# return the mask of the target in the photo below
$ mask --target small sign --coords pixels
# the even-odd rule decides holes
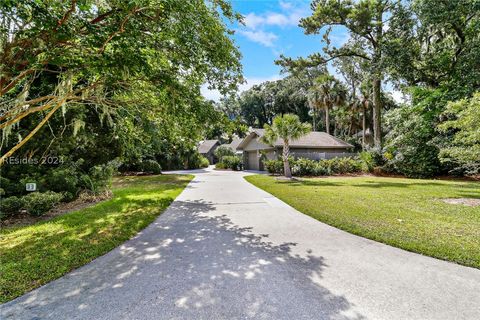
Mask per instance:
[[[36,183],[26,183],[26,191],[36,191]]]

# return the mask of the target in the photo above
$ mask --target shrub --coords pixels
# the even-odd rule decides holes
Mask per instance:
[[[81,177],[84,188],[91,191],[96,194],[103,192],[107,188],[111,185],[111,180],[113,176],[118,170],[118,164],[115,162],[110,162],[103,165],[99,165],[95,166],[90,169],[88,174],[85,174]]]
[[[207,168],[210,164],[209,160],[205,157],[204,156],[200,156],[200,162],[199,164],[200,168]]]
[[[21,197],[11,196],[12,197],[5,198],[0,201],[0,219],[3,219],[14,215],[19,212],[20,209],[22,209],[24,203],[22,198]]]
[[[235,154],[233,150],[229,147],[224,146],[220,146],[214,151],[214,155],[218,158],[219,162],[223,162],[223,157],[230,156],[235,156]]]
[[[153,160],[145,160],[141,162],[141,171],[153,174],[160,174],[161,172],[161,167],[159,163],[157,161]]]
[[[326,160],[329,164],[332,173],[342,174],[360,172],[362,171],[362,162],[351,158],[332,158],[334,159]]]
[[[219,162],[215,164],[215,168],[218,169],[227,169],[226,164],[222,162]]]
[[[22,198],[24,207],[30,215],[36,216],[40,216],[47,212],[51,209],[63,199],[63,195],[61,193],[57,193],[52,191],[48,191],[43,193],[38,192],[34,192],[27,195]]]
[[[239,157],[235,156],[225,156],[221,159],[223,160],[219,163],[223,163],[225,167],[225,168],[235,170],[235,171],[242,170],[243,164],[242,166],[242,161]]]
[[[318,162],[318,161],[313,160],[304,158],[300,158],[295,161],[294,165],[292,165],[292,174],[295,175],[302,176],[306,176],[317,175],[317,171],[316,169]],[[282,165],[283,167],[283,162]]]
[[[283,165],[283,161],[281,160],[275,159],[277,160],[264,160],[264,168],[271,174],[283,174],[284,169]]]
[[[375,164],[374,159],[372,153],[367,151],[364,151],[359,153],[359,159],[362,163],[363,167],[362,170],[366,172],[371,172],[375,168]]]
[[[332,173],[330,166],[327,160],[321,160],[317,162],[315,168],[315,174],[313,175],[320,176],[327,175],[331,175]]]
[[[73,165],[69,167],[61,167],[50,171],[50,172],[46,177],[46,188],[51,191],[58,192],[64,192],[65,200],[69,201],[74,199],[77,196],[81,189],[79,183],[79,173]]]

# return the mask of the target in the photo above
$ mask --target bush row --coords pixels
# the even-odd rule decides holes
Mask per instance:
[[[302,158],[296,159],[292,159],[289,160],[292,172],[293,175],[302,176],[318,176],[336,174],[340,174],[355,173],[369,170],[364,161],[351,158],[335,158],[327,160],[314,160]],[[267,171],[272,174],[284,174],[283,160],[267,160],[263,162]]]
[[[0,201],[0,219],[4,219],[17,214],[21,210],[26,210],[29,215],[36,216],[40,216],[47,212],[64,199],[64,194],[51,191],[48,191],[43,193],[38,192],[34,192],[22,197],[10,196],[12,197],[5,198]]]

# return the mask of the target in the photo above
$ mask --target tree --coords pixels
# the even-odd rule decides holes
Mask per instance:
[[[436,130],[442,122],[453,119],[451,115],[446,116],[448,102],[471,98],[480,87],[480,39],[479,35],[480,15],[480,2],[476,0],[452,1],[416,0],[403,3],[389,21],[389,33],[384,46],[384,64],[391,78],[405,85],[411,96],[411,102],[387,113],[387,128],[389,132],[386,137],[386,146],[395,154],[394,165],[399,172],[414,176],[429,176],[450,171],[461,166],[446,150],[474,150],[464,144],[458,144],[455,138],[455,129]]]
[[[338,80],[337,80],[331,75],[326,74],[317,78],[313,87],[309,91],[309,103],[316,109],[323,109],[325,113],[325,128],[327,133],[330,134],[330,111],[333,107],[342,105],[346,99],[346,92]]]
[[[450,117],[451,119],[440,124],[439,128],[442,132],[453,131],[453,137],[451,143],[441,149],[439,157],[442,162],[453,163],[455,167],[454,170],[461,172],[465,172],[472,175],[476,174],[480,174],[480,92],[478,92],[470,99],[463,99],[455,102],[449,103],[444,115]]]
[[[172,96],[179,96],[186,87],[198,89],[205,81],[224,92],[235,88],[240,78],[241,67],[239,61],[240,54],[232,42],[222,17],[232,20],[240,18],[233,13],[229,4],[222,0],[209,1],[153,0],[124,1],[108,0],[99,2],[91,0],[49,1],[26,0],[22,1],[3,1],[0,5],[1,24],[0,55],[1,68],[0,81],[0,100],[2,111],[0,115],[0,129],[9,134],[21,120],[28,118],[36,119],[36,125],[22,135],[22,139],[3,154],[0,164],[29,140],[53,117],[57,110],[66,110],[75,105],[96,106],[98,110],[121,108],[113,98],[117,93],[130,90],[139,81],[148,82],[166,90]]]
[[[372,80],[374,113],[373,117],[374,127],[374,143],[380,149],[382,144],[381,119],[381,113],[383,109],[382,96],[382,83],[385,77],[385,73],[382,67],[382,61],[384,53],[384,44],[386,36],[390,31],[386,28],[387,20],[400,5],[400,1],[386,0],[362,0],[358,1],[346,0],[315,0],[311,6],[313,12],[311,16],[301,19],[300,26],[304,28],[306,34],[318,34],[321,30],[325,30],[323,37],[327,45],[324,49],[324,54],[313,54],[307,59],[292,60],[283,56],[277,63],[287,68],[293,65],[313,65],[317,64],[324,65],[336,59],[343,57],[357,57],[368,62],[370,75]],[[339,48],[331,47],[330,33],[333,26],[343,26],[350,32],[350,40]]]
[[[219,162],[222,162],[222,158],[226,156],[235,156],[235,152],[230,147],[224,146],[219,146],[219,147],[215,149],[214,154],[218,159]]]
[[[397,7],[396,14],[392,15],[388,25],[392,31],[387,34],[384,44],[385,54],[384,64],[391,77],[412,86],[421,86],[433,89],[447,85],[449,90],[459,91],[463,94],[471,93],[480,87],[480,68],[478,62],[480,58],[480,41],[479,35],[480,12],[480,2],[476,0],[451,1],[443,0],[414,0]]]
[[[367,114],[371,107],[372,102],[371,99],[371,86],[368,85],[368,83],[364,83],[361,87],[360,89],[361,93],[361,96],[358,101],[358,105],[360,106],[362,115],[362,149],[364,150],[366,145],[366,141],[367,119]]]
[[[283,114],[285,115],[276,116],[273,120],[272,125],[264,124],[265,133],[261,141],[270,145],[275,145],[275,142],[280,138],[283,142],[283,146],[282,157],[284,165],[284,171],[285,177],[290,178],[292,177],[289,161],[289,143],[293,140],[298,139],[311,131],[311,125],[307,123],[302,123],[296,115],[290,114]]]

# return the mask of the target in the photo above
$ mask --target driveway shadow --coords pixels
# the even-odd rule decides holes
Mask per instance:
[[[62,278],[2,306],[1,310],[4,319],[61,319],[68,315],[69,319],[275,319],[364,319],[361,315],[353,311],[353,306],[345,297],[336,295],[322,286],[322,271],[328,266],[324,259],[307,254],[302,257],[291,253],[295,243],[275,244],[269,240],[268,234],[253,234],[251,228],[236,225],[226,216],[214,215],[216,205],[202,201],[175,201],[164,214],[136,237],[114,250]]]

